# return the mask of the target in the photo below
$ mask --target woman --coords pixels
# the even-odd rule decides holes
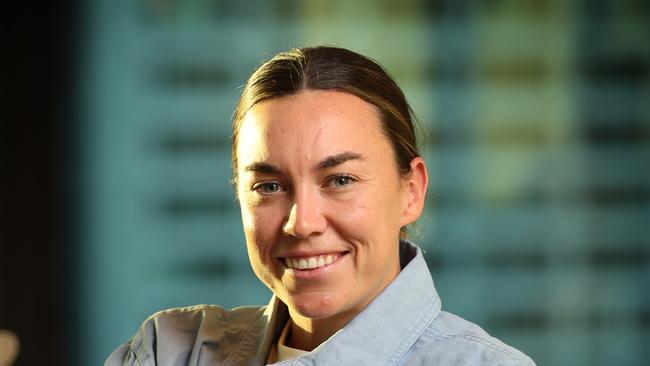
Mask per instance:
[[[251,77],[243,91],[233,119],[232,165],[250,261],[256,276],[275,293],[269,305],[226,310],[217,306],[201,306],[163,311],[146,320],[136,335],[112,354],[106,365],[260,365],[268,363],[311,365],[410,365],[415,364],[464,365],[534,365],[527,356],[495,339],[473,324],[442,310],[420,248],[404,240],[407,226],[417,220],[423,209],[428,179],[425,162],[418,153],[411,111],[400,89],[378,63],[343,48],[318,47],[297,49],[279,54],[261,66]]]

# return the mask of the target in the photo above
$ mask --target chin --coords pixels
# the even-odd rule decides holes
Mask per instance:
[[[308,296],[302,295],[303,296],[292,297],[291,296],[287,305],[294,309],[299,314],[302,316],[313,319],[318,319],[329,318],[340,313],[342,307],[338,298],[333,298],[330,296],[325,296],[321,295],[317,296],[312,295]]]

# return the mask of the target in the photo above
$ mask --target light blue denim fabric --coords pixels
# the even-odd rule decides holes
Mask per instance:
[[[312,365],[391,365],[496,365],[536,365],[528,356],[490,336],[478,326],[450,313],[441,310],[441,303],[420,249],[409,241],[400,244],[402,269],[399,275],[371,304],[328,340],[311,352],[295,359],[279,362],[273,365],[307,366]],[[288,316],[286,306],[275,297],[267,307],[244,307],[231,310],[205,305],[159,312],[147,320],[132,339],[113,352],[105,366],[140,365],[206,366],[211,365],[263,365],[272,346]]]

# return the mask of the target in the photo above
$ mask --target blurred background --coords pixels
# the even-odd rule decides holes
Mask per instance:
[[[643,365],[650,355],[650,3],[640,0],[492,0],[488,1],[362,0],[267,1],[205,0],[93,0],[36,6],[29,3],[3,13],[8,79],[0,140],[3,149],[0,216],[0,326],[19,335],[22,349],[15,365],[97,365],[132,334],[149,314],[164,308],[211,302],[229,307],[245,304],[265,304],[271,294],[253,276],[247,259],[238,208],[228,182],[230,117],[242,86],[255,67],[278,52],[294,46],[329,44],[349,48],[381,62],[401,85],[426,130],[423,145],[431,176],[429,203],[415,239],[424,249],[445,309],[480,324],[492,334],[531,355],[539,365]]]

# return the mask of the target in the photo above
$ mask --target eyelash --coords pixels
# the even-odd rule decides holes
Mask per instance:
[[[259,193],[263,195],[269,195],[277,192],[281,190],[282,188],[281,184],[277,182],[273,181],[268,181],[270,182],[263,182],[253,185],[252,190]],[[271,185],[273,185],[277,186],[277,190],[272,192],[264,192],[263,190],[266,186],[267,188]]]
[[[336,188],[343,188],[357,182],[357,179],[349,175],[343,174],[340,174],[329,177],[326,181],[326,186],[330,186]],[[273,194],[282,190],[282,186],[279,182],[271,181],[263,182],[253,185],[252,190],[260,194],[265,195],[269,195]],[[264,189],[270,186],[275,186],[276,190],[269,192],[265,192]],[[336,181],[344,179],[348,182],[342,185],[336,185]]]
[[[343,187],[341,186],[336,186],[335,183],[337,180],[344,179],[348,180],[348,183],[343,186],[348,186],[352,184],[357,182],[357,181],[354,177],[344,174],[340,174],[331,177],[327,179],[327,182],[331,185],[335,187]]]

